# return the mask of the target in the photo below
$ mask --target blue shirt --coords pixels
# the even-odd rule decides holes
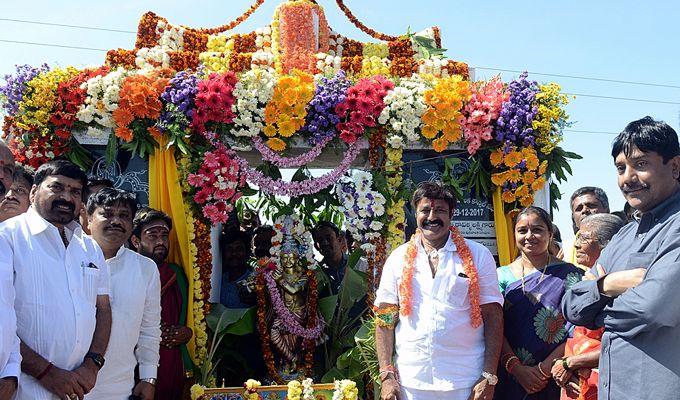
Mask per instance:
[[[639,219],[628,224],[615,236],[603,251],[598,261],[607,273],[643,267],[647,269],[644,279],[639,285],[616,297],[607,297],[599,292],[597,281],[581,281],[566,292],[562,301],[562,312],[568,321],[591,329],[605,326],[602,342],[598,395],[600,400],[680,399],[680,190],[652,210],[641,215]],[[595,267],[591,272],[597,275]]]
[[[220,294],[220,303],[228,308],[248,308],[252,305],[242,301],[239,293],[243,286],[244,281],[250,276],[252,270],[248,270],[232,283],[229,279],[229,273],[225,271],[222,275]]]

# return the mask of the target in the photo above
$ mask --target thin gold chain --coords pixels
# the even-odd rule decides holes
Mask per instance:
[[[525,287],[525,271],[524,258],[520,258],[520,264],[522,268],[521,285],[523,293],[526,294]],[[543,279],[545,275],[545,271],[550,263],[551,256],[549,252],[548,253],[546,263],[542,269],[541,275],[539,279],[539,284]]]

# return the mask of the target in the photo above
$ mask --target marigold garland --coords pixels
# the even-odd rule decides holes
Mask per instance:
[[[478,328],[482,323],[481,309],[479,295],[479,288],[478,275],[471,251],[460,232],[455,226],[450,226],[450,236],[463,263],[463,270],[469,279],[468,293],[470,301],[470,310],[471,324],[473,328]],[[400,314],[404,316],[410,316],[412,309],[413,281],[413,277],[415,273],[419,242],[422,240],[422,232],[418,229],[409,242],[407,246],[402,274],[402,279],[399,286],[399,304]]]
[[[234,20],[226,24],[213,28],[205,28],[201,29],[187,28],[201,33],[211,35],[231,30],[240,24],[251,16],[253,12],[259,8],[264,2],[264,0],[256,0],[254,4],[249,7],[246,11]]]
[[[343,0],[335,0],[338,6],[349,20],[353,24],[359,29],[363,32],[376,39],[386,41],[393,41],[398,39],[398,37],[392,36],[378,32],[370,28],[365,25],[355,17],[349,8],[344,4]]]
[[[294,0],[281,3],[277,8],[275,15],[277,26],[277,34],[275,40],[280,64],[277,69],[284,74],[296,69],[304,71],[313,72],[316,63],[315,56],[318,52],[327,53],[329,48],[329,37],[330,31],[323,10],[319,5],[307,0]]]

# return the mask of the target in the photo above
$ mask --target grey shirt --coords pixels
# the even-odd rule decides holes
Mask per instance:
[[[593,328],[605,327],[599,366],[599,400],[646,399],[680,399],[680,190],[655,208],[624,227],[611,241],[603,251],[598,261],[607,273],[643,267],[647,269],[644,279],[639,285],[614,298],[599,293],[597,281],[583,281],[576,284],[565,293],[562,302],[562,311],[567,320],[575,324]]]

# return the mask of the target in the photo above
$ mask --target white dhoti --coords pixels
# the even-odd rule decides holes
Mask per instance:
[[[401,387],[401,400],[467,400],[473,388],[460,389],[451,391],[439,391],[421,390],[409,388]]]

